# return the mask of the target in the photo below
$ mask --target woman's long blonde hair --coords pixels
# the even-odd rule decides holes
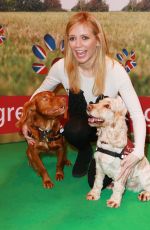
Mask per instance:
[[[93,33],[96,37],[100,44],[100,45],[96,47],[95,58],[95,60],[93,64],[93,75],[95,76],[95,80],[93,88],[93,93],[96,97],[97,96],[104,92],[105,78],[105,65],[106,57],[109,53],[109,51],[106,39],[102,27],[99,22],[95,17],[94,15],[88,12],[81,12],[77,13],[72,16],[67,24],[66,28],[65,37],[65,50],[64,54],[65,60],[65,68],[68,75],[69,81],[69,86],[71,90],[75,93],[78,93],[80,90],[80,79],[78,69],[78,64],[75,58],[72,53],[71,49],[69,45],[69,41],[68,37],[70,30],[72,26],[79,23],[88,25],[92,29]]]

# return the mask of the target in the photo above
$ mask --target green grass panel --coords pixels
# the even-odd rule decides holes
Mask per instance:
[[[125,192],[122,202],[121,207],[117,209],[111,209],[106,206],[106,202],[109,198],[111,194],[111,190],[106,189],[102,191],[101,199],[97,201],[87,201],[85,197],[89,189],[86,176],[81,178],[76,178],[72,177],[72,167],[65,167],[65,178],[62,182],[55,181],[55,174],[56,156],[44,156],[43,161],[55,185],[54,189],[44,189],[42,186],[42,180],[32,169],[28,164],[25,152],[26,150],[26,142],[19,142],[21,143],[1,144],[0,147],[0,163],[1,161],[0,173],[0,229],[11,230],[69,230],[88,230],[92,229],[97,230],[118,230],[123,229],[134,230],[148,230],[150,224],[149,220],[150,206],[150,202],[141,203],[137,198],[137,194],[130,191]],[[76,155],[75,151],[68,147],[68,158],[74,163]],[[150,156],[150,144],[147,148],[148,156]]]

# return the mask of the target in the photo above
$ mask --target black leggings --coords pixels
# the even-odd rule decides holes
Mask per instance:
[[[72,145],[78,149],[78,151],[82,150],[83,153],[84,149],[87,151],[88,148],[92,149],[91,148],[90,142],[96,141],[97,139],[96,133],[96,129],[95,127],[91,127],[88,125],[88,121],[87,118],[82,118],[78,116],[77,116],[69,119],[64,128],[64,135],[67,141]],[[91,159],[93,160],[90,163],[88,173],[88,182],[90,187],[93,187],[96,171],[95,164],[95,159]],[[106,187],[112,180],[106,176],[104,180],[104,187]]]
[[[96,133],[96,128],[92,127],[89,126],[86,118],[72,117],[66,124],[64,128],[64,133],[65,137],[69,143],[76,147],[78,149],[82,149],[88,144],[92,141],[96,141],[97,140]]]

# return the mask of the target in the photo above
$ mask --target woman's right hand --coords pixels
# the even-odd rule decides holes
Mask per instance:
[[[24,124],[22,128],[22,132],[28,144],[33,145],[35,144],[35,140],[30,136],[29,135],[30,132],[26,124]]]

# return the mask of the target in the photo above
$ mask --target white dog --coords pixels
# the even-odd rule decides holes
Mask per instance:
[[[120,165],[123,155],[124,157],[123,151],[128,142],[127,133],[127,127],[126,123],[125,118],[127,111],[122,99],[118,96],[117,98],[105,98],[99,102],[95,104],[89,104],[87,107],[87,112],[89,116],[89,120],[88,121],[90,126],[97,127],[97,133],[98,137],[97,144],[97,149],[94,155],[96,162],[96,173],[94,185],[90,192],[87,195],[87,200],[99,200],[101,191],[103,184],[103,180],[106,174],[113,179],[114,183],[113,192],[110,198],[107,202],[107,206],[116,208],[120,206],[122,195],[126,187],[122,184],[121,180],[117,180],[121,169]],[[150,165],[145,156],[137,164],[133,169],[128,178],[126,186],[129,189],[137,192],[143,190],[138,196],[139,200],[144,201],[150,200]]]

